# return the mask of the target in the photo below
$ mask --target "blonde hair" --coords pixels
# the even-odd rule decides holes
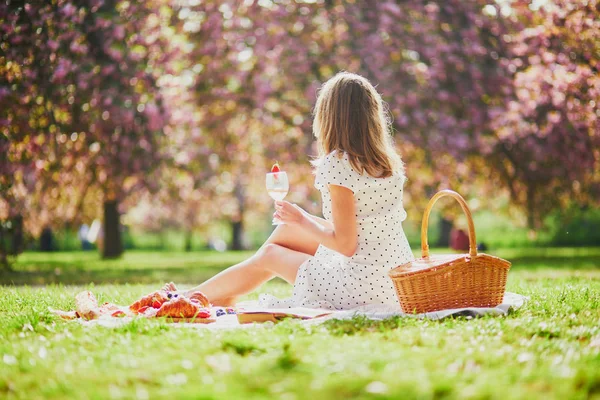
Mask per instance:
[[[390,128],[390,121],[387,116],[383,101],[380,95],[367,79],[356,74],[345,72],[340,72],[323,84],[319,92],[314,111],[313,133],[317,139],[319,156],[319,160],[333,151],[346,152],[353,169],[362,175],[365,171],[368,175],[378,178],[387,178],[396,173],[404,174],[403,162],[393,146]]]

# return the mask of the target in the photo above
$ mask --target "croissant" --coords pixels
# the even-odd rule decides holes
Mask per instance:
[[[189,299],[182,297],[177,297],[167,302],[163,303],[156,315],[158,317],[191,318],[195,316],[199,312],[201,307],[200,304],[197,304]]]
[[[149,307],[160,308],[162,304],[168,301],[167,293],[163,290],[159,290],[152,293],[148,295],[143,297],[129,306],[130,310],[134,312],[138,312],[141,308],[145,307]]]
[[[108,302],[98,306],[98,302],[95,296],[89,291],[83,291],[76,295],[76,311],[75,315],[87,320],[90,320],[98,318],[104,315],[112,315],[117,312],[121,312],[124,316],[126,314],[121,307]],[[67,313],[56,313],[65,319],[71,316]]]
[[[189,297],[190,300],[194,299],[199,301],[202,307],[210,307],[210,303],[206,296],[201,292],[199,291],[194,291]]]
[[[96,297],[89,291],[84,291],[77,294],[75,299],[76,307],[76,314],[80,317],[84,319],[89,320],[98,318],[100,314],[98,308],[98,303]]]

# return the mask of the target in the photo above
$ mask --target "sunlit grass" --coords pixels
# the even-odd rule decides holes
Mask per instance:
[[[175,327],[163,322],[140,320],[116,329],[83,326],[77,323],[58,320],[48,312],[48,308],[71,309],[74,304],[73,295],[87,287],[99,296],[100,300],[126,304],[158,286],[162,281],[142,280],[148,284],[132,283],[131,277],[152,276],[154,270],[182,271],[178,278],[201,276],[193,270],[213,270],[242,258],[248,254],[202,254],[128,253],[123,260],[102,262],[87,254],[24,255],[16,269],[41,274],[45,268],[79,271],[84,274],[104,269],[117,278],[120,270],[128,283],[46,287],[8,286],[0,287],[0,398],[123,398],[244,398],[320,399],[325,398],[511,398],[532,399],[598,398],[600,394],[600,249],[529,250],[521,252],[494,252],[513,261],[515,265],[509,275],[508,290],[528,295],[531,299],[523,308],[504,317],[487,317],[473,320],[449,319],[439,322],[396,318],[378,322],[361,319],[328,322],[323,325],[306,326],[294,321],[234,331],[212,331]],[[260,289],[282,296],[289,294],[291,287],[274,281]],[[194,280],[173,279],[188,285]]]

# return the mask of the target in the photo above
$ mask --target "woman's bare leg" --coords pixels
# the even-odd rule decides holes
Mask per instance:
[[[294,228],[284,224],[277,227],[266,241],[264,245],[269,244],[275,244],[297,251],[312,255],[316,253],[319,243],[313,237],[298,229],[294,229]],[[313,219],[322,225],[327,227],[331,227],[331,223],[321,218],[312,215]]]
[[[258,250],[256,254],[242,262],[226,269],[187,292],[199,291],[203,292],[212,304],[222,306],[234,305],[238,297],[251,292],[273,277],[278,276],[293,285],[298,269],[302,263],[312,256],[308,254],[296,251],[274,244],[266,244]]]
[[[208,280],[187,292],[200,291],[205,294],[212,304],[222,306],[235,304],[238,297],[251,292],[273,277],[278,276],[290,283],[294,283],[298,269],[302,263],[315,254],[319,244],[309,235],[288,225],[279,225],[259,250],[250,258],[224,270]],[[323,225],[331,224],[329,222],[317,217],[312,217]]]

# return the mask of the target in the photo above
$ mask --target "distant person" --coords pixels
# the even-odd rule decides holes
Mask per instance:
[[[207,246],[209,250],[214,250],[219,252],[223,252],[227,250],[227,246],[226,242],[222,239],[218,238],[210,237],[207,242]]]
[[[99,219],[95,219],[92,223],[91,227],[90,227],[87,235],[87,239],[89,243],[96,244],[97,247],[101,252],[103,248],[103,232],[102,223]]]
[[[450,245],[453,250],[460,251],[469,251],[469,238],[467,233],[462,229],[452,229],[450,236]]]
[[[78,237],[81,243],[82,250],[89,250],[92,248],[91,244],[88,239],[88,234],[90,229],[88,225],[84,223],[80,227],[78,231]]]

